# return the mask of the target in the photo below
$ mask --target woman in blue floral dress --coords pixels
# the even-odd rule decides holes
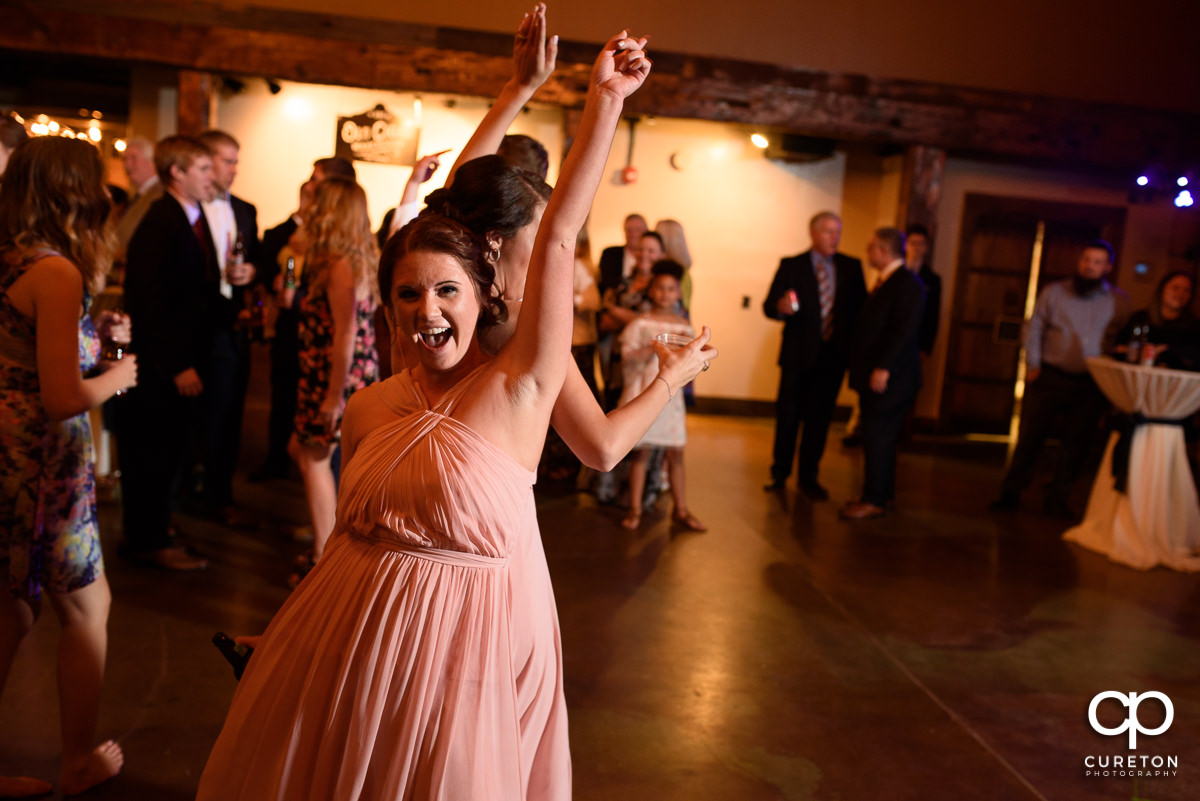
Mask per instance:
[[[60,788],[64,795],[79,793],[117,774],[124,760],[120,749],[113,741],[93,746],[107,643],[106,627],[111,595],[103,571],[95,509],[91,435],[86,411],[136,383],[136,357],[98,365],[101,341],[88,313],[91,292],[99,288],[112,256],[105,224],[110,206],[99,151],[84,141],[47,137],[26,141],[14,151],[0,190],[0,486],[0,572],[7,584],[0,607],[0,689],[20,643],[34,623],[45,596],[62,623],[58,660],[63,758]],[[0,777],[0,797],[50,793],[51,784],[37,779]],[[98,319],[102,334],[128,342],[128,323],[109,313]]]
[[[348,178],[330,177],[318,184],[303,228],[307,247],[299,305],[299,380],[295,421],[289,452],[302,473],[314,535],[313,556],[300,566],[299,578],[321,554],[334,526],[336,514],[336,485],[331,462],[347,400],[353,392],[378,380],[379,372],[373,318],[378,299],[375,276],[380,255],[370,226],[365,193],[358,184]]]

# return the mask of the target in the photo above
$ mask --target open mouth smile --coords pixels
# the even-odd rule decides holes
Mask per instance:
[[[447,327],[442,328],[432,328],[425,331],[419,332],[418,336],[421,342],[427,347],[431,349],[436,349],[441,347],[449,341],[451,333],[451,329]]]

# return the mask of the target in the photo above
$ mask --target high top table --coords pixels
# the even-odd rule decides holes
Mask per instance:
[[[1143,570],[1160,564],[1181,571],[1200,571],[1200,503],[1188,463],[1182,426],[1165,422],[1142,422],[1134,427],[1128,445],[1128,474],[1125,492],[1118,491],[1112,467],[1120,433],[1112,434],[1091,492],[1084,520],[1063,535],[1065,539],[1107,555],[1114,561]],[[1186,419],[1200,408],[1200,373],[1134,365],[1102,357],[1089,359],[1086,365],[1100,389],[1120,411],[1159,421]]]

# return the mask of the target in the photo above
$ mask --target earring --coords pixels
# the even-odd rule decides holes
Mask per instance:
[[[490,250],[487,253],[485,257],[489,263],[493,265],[497,264],[500,256],[500,252],[498,247],[492,246]]]

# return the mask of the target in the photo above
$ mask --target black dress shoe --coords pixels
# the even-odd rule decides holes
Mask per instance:
[[[829,497],[829,492],[814,479],[813,480],[801,481],[799,487],[806,497],[813,501],[826,501]]]
[[[992,512],[1006,512],[1017,511],[1019,508],[1019,496],[1008,492],[1004,492],[988,506],[988,510]]]
[[[269,464],[264,464],[258,469],[248,475],[247,478],[251,483],[262,483],[270,480],[287,478],[288,474],[288,468]]]
[[[1065,499],[1057,497],[1050,497],[1045,500],[1043,506],[1043,514],[1048,518],[1069,522],[1073,522],[1078,521],[1078,517],[1070,508]]]

